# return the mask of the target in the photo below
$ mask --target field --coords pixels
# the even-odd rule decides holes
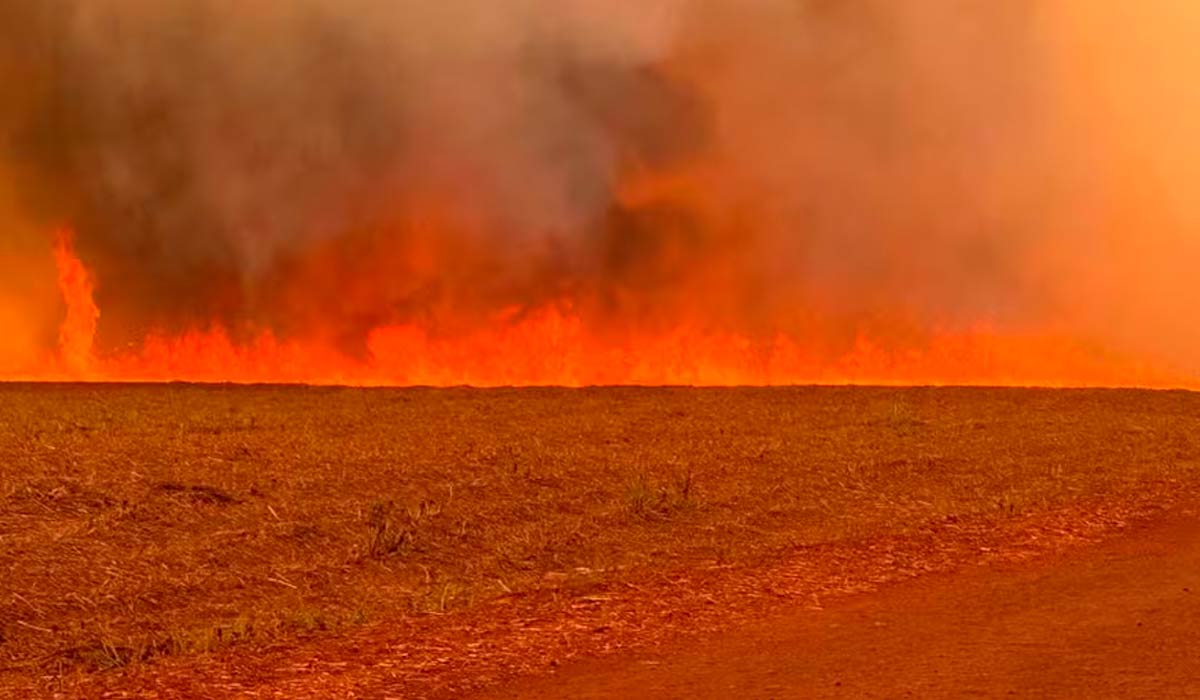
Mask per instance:
[[[199,386],[8,385],[0,388],[0,696],[52,691],[83,697],[114,689],[137,694],[230,696],[262,688],[293,697],[399,687],[407,696],[435,695],[546,667],[575,656],[604,654],[796,605],[997,556],[1026,557],[1096,538],[1196,490],[1200,475],[1200,395],[1182,392],[921,388],[396,390]]]

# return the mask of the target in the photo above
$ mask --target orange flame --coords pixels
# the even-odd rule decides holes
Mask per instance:
[[[64,228],[55,237],[54,256],[58,274],[58,286],[66,306],[66,314],[59,331],[59,355],[64,368],[68,373],[85,377],[90,374],[95,364],[93,349],[100,311],[94,300],[95,285],[91,274],[75,253],[73,243],[73,233]]]
[[[180,47],[158,41],[158,28],[175,17],[159,3],[114,3],[66,35],[65,67],[18,82],[45,88],[15,93],[14,139],[39,132],[16,168],[21,223],[47,216],[75,223],[86,267],[64,231],[54,243],[62,305],[38,285],[3,284],[23,309],[0,324],[27,337],[4,361],[22,368],[44,352],[33,378],[399,385],[781,384],[818,383],[1200,386],[1200,324],[1192,323],[1200,214],[1200,100],[1190,98],[1200,13],[1186,4],[1060,3],[1032,12],[1028,3],[703,3],[649,2],[658,11],[613,12],[609,2],[531,3],[544,22],[500,11],[460,23],[441,11],[314,8],[291,19],[219,9]],[[197,69],[194,57],[230,57],[207,91],[178,90],[178,77]],[[34,45],[16,37],[0,70],[25,77]],[[24,235],[6,235],[0,261],[15,268],[32,255]],[[138,40],[97,41],[87,27],[112,21]],[[248,69],[259,48],[272,57],[272,75]],[[329,41],[315,41],[306,28],[335,18]],[[47,309],[66,308],[56,345]],[[395,75],[417,76],[397,94]],[[358,52],[328,63],[329,49]],[[247,89],[269,76],[272,90]]]
[[[369,334],[366,357],[351,357],[322,341],[283,339],[265,330],[249,341],[235,342],[221,326],[174,335],[153,334],[134,349],[99,356],[93,347],[100,311],[93,298],[95,279],[74,252],[70,231],[57,235],[54,252],[66,313],[60,328],[57,365],[32,378],[162,382],[173,381],[371,385],[491,386],[552,385],[690,385],[887,384],[1183,387],[1197,384],[1138,362],[1115,357],[1054,334],[1003,334],[983,326],[964,332],[934,333],[921,343],[895,350],[861,333],[850,350],[833,356],[782,332],[763,339],[682,323],[664,332],[615,334],[589,327],[569,303],[550,304],[522,314],[504,313],[466,334],[444,338],[419,324],[381,325]]]

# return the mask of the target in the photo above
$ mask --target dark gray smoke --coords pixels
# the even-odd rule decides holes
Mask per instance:
[[[1118,157],[1109,143],[1129,143],[1129,153],[1160,154],[1171,149],[1153,138],[1126,140],[1116,123],[1089,131],[1075,127],[1142,88],[1115,83],[1112,100],[1073,89],[1120,50],[1083,57],[1112,11],[1039,2],[840,0],[660,0],[632,3],[591,0],[292,0],[41,0],[0,0],[0,165],[17,190],[23,229],[74,226],[81,255],[99,278],[102,347],[217,322],[231,329],[325,336],[352,350],[375,325],[414,319],[442,333],[551,301],[569,301],[596,323],[667,325],[685,320],[768,336],[778,330],[848,344],[865,328],[887,339],[984,324],[1020,332],[1049,330],[1140,347],[1141,309],[1153,308],[1155,333],[1167,327],[1182,288],[1154,280],[1144,264],[1123,288],[1132,229],[1103,234],[1103,222],[1143,206],[1119,207],[1118,161],[1146,173],[1153,158]],[[1173,281],[1196,246],[1165,235],[1158,253],[1134,260],[1168,260]],[[1182,20],[1146,10],[1138,14],[1151,37]],[[1086,263],[1079,253],[1100,241],[1102,263]],[[1130,39],[1131,56],[1153,53]]]
[[[407,236],[430,196],[491,239],[467,242],[483,288],[527,287],[529,271],[563,259],[539,263],[536,249],[553,239],[568,263],[584,252],[583,235],[601,225],[614,205],[613,189],[622,163],[636,160],[652,167],[685,157],[704,140],[703,114],[689,90],[658,73],[671,17],[593,22],[585,4],[538,2],[493,3],[353,2],[163,2],[55,0],[32,8],[5,8],[5,69],[37,87],[17,97],[18,114],[9,116],[10,158],[20,170],[29,200],[44,218],[67,221],[77,229],[80,250],[102,281],[100,299],[108,331],[134,337],[150,328],[173,330],[214,320],[237,324],[276,311],[280,266],[335,237],[368,239],[363,254]],[[366,315],[386,316],[439,290],[417,289],[411,299],[386,298]],[[372,270],[371,260],[350,260],[338,276]]]

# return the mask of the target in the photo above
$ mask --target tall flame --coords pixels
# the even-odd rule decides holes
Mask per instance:
[[[66,312],[59,331],[59,354],[64,370],[73,375],[87,378],[95,370],[94,343],[100,311],[94,300],[95,284],[92,275],[75,253],[73,232],[68,229],[62,229],[55,235],[54,257],[58,274],[58,286],[65,304]]]

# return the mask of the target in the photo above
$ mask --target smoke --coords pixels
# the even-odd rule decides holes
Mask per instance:
[[[1118,3],[1087,3],[1065,2],[1047,14],[1054,31],[1056,59],[1051,69],[1058,93],[1059,117],[1054,154],[1064,187],[1071,188],[1053,226],[1061,233],[1046,257],[1055,260],[1064,302],[1063,316],[1107,342],[1146,357],[1165,358],[1194,375],[1200,372],[1200,325],[1195,320],[1195,273],[1200,260],[1200,97],[1189,87],[1200,64],[1200,48],[1194,40],[1200,30],[1200,6],[1179,0],[1158,0],[1133,7]]]
[[[0,0],[0,164],[14,185],[8,259],[30,257],[32,232],[69,224],[96,279],[102,348],[215,323],[237,333],[319,337],[350,353],[362,352],[371,328],[412,321],[449,335],[501,316],[563,302],[595,326],[660,328],[687,322],[766,337],[782,331],[836,349],[865,333],[901,347],[940,331],[986,326],[1014,333],[1052,331],[1200,372],[1200,328],[1178,327],[1189,309],[1189,273],[1199,258],[1195,196],[1200,102],[1188,89],[1200,12],[1183,2],[1122,3],[963,0],[899,3],[888,0],[655,0],[633,3],[586,0],[391,0],[181,0]]]

